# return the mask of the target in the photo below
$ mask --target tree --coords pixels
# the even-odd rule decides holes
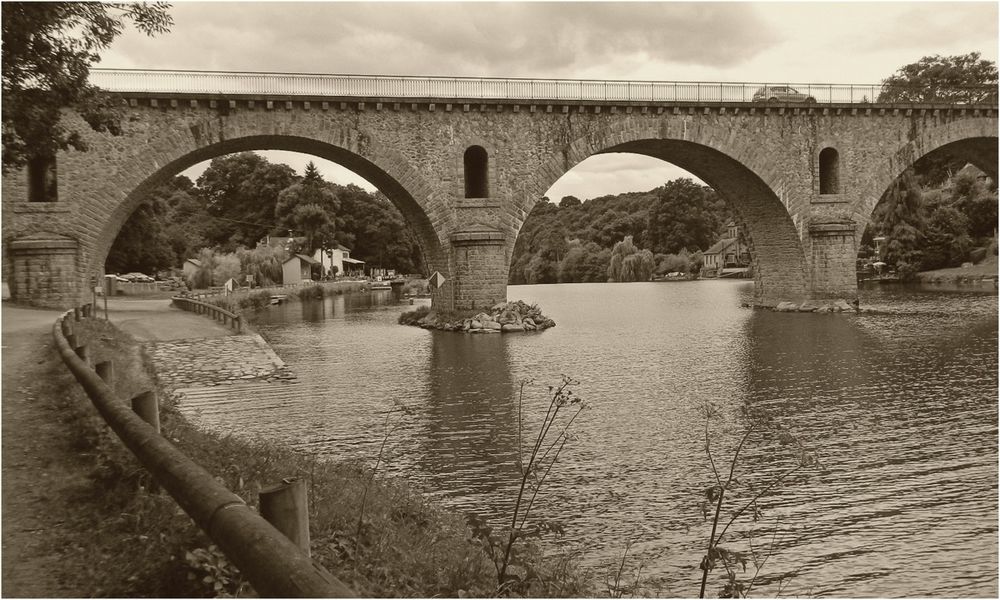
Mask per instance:
[[[168,235],[161,223],[160,217],[157,213],[160,208],[157,204],[145,203],[136,210],[125,223],[110,250],[105,263],[105,272],[112,273],[141,272],[154,275],[157,271],[175,266],[179,263]]]
[[[895,267],[900,275],[905,278],[916,273],[923,259],[921,248],[924,241],[922,232],[926,224],[926,212],[923,205],[922,192],[912,170],[907,170],[894,183],[877,206],[873,214],[873,222],[876,230],[886,237],[886,250],[883,258],[885,262]]]
[[[31,2],[5,2],[1,13],[2,31],[3,173],[25,166],[32,158],[51,158],[57,151],[71,148],[85,150],[86,146],[80,134],[61,124],[61,109],[75,107],[93,129],[116,134],[120,132],[115,102],[88,83],[90,66],[100,58],[99,52],[107,48],[129,22],[148,35],[166,32],[173,23],[165,3]]]
[[[337,226],[336,219],[340,209],[340,202],[332,186],[324,180],[312,162],[307,165],[303,179],[279,192],[275,208],[275,217],[279,226],[304,234],[307,238],[305,252],[310,255],[318,248],[334,243]]]
[[[996,100],[998,76],[996,64],[991,61],[981,59],[979,51],[963,55],[946,56],[936,55],[923,57],[918,61],[899,68],[896,73],[883,80],[881,93],[878,98],[878,102],[950,102],[969,103]]]
[[[263,237],[277,229],[275,210],[279,193],[297,181],[296,172],[285,164],[272,164],[252,151],[215,158],[197,180],[198,192],[205,204],[207,212],[213,218],[208,235],[208,242],[228,250],[233,250],[240,245],[252,247]]]
[[[979,238],[991,236],[996,229],[998,218],[998,202],[997,191],[994,182],[992,190],[986,182],[970,172],[961,172],[952,180],[952,203],[968,220],[968,232],[972,237]]]
[[[579,206],[583,203],[579,198],[569,195],[562,198],[559,203],[559,208],[569,208]]]
[[[646,226],[645,244],[654,252],[668,254],[676,253],[683,249],[696,250],[705,250],[715,241],[718,231],[722,228],[725,209],[724,203],[711,188],[694,183],[691,179],[683,178],[669,182],[655,191],[656,199],[649,211]]]

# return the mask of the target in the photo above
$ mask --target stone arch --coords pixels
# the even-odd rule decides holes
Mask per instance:
[[[798,225],[793,220],[783,198],[775,191],[783,189],[784,183],[776,168],[769,166],[750,141],[741,141],[729,127],[702,126],[693,133],[685,127],[661,127],[659,123],[645,127],[635,127],[632,122],[618,128],[612,128],[574,140],[559,156],[553,157],[528,185],[523,210],[527,213],[555,181],[584,159],[596,154],[622,152],[641,154],[669,162],[690,172],[715,189],[738,215],[748,232],[755,263],[755,304],[772,306],[781,301],[800,301],[808,298],[808,270]],[[720,142],[730,140],[730,146]]]
[[[123,165],[120,171],[140,173],[143,178],[128,191],[109,214],[94,244],[89,263],[89,272],[100,272],[109,251],[122,226],[151,190],[193,165],[222,155],[253,150],[284,150],[308,154],[340,164],[365,178],[384,194],[400,211],[415,235],[420,246],[425,265],[432,270],[445,270],[448,264],[446,251],[432,223],[433,217],[424,207],[431,189],[405,161],[383,148],[379,157],[364,156],[355,149],[313,138],[293,135],[253,134],[240,137],[206,143],[186,152],[181,152],[162,165],[155,155],[133,157],[131,165]],[[129,182],[121,182],[121,186],[127,190]]]
[[[996,118],[958,119],[932,127],[923,128],[918,135],[899,145],[887,160],[881,162],[870,178],[853,212],[860,236],[868,222],[876,206],[885,192],[902,173],[923,157],[946,152],[972,163],[996,181],[998,168],[998,123]]]

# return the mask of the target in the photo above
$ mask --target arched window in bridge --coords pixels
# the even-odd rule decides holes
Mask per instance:
[[[469,146],[464,155],[464,166],[465,198],[489,198],[488,181],[488,158],[486,150],[479,145]]]
[[[827,147],[822,150],[819,155],[819,164],[820,194],[836,194],[840,193],[839,178],[839,154],[835,148]]]
[[[27,164],[28,198],[29,202],[54,202],[58,200],[57,184],[56,161],[54,156],[36,156],[29,159]]]

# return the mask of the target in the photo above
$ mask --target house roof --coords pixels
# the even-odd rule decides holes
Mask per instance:
[[[364,261],[351,258],[344,258],[342,259],[344,263],[355,264],[363,264],[366,262]]]
[[[311,257],[305,255],[299,254],[293,254],[290,258],[286,259],[282,264],[286,264],[291,261],[296,259],[296,258],[308,264],[320,264],[319,262]]]
[[[725,250],[736,242],[736,238],[723,238],[717,242],[707,250],[703,252],[703,255],[720,254],[724,252]]]
[[[190,258],[185,260],[185,262],[189,262],[198,267],[202,267],[201,261],[198,259]]]

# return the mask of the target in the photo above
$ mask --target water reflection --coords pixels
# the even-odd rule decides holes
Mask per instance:
[[[430,383],[429,392],[421,408],[417,436],[421,450],[416,458],[420,468],[433,477],[435,490],[466,490],[477,496],[490,496],[499,489],[508,487],[516,474],[515,463],[517,448],[517,404],[506,340],[500,335],[458,335],[435,331],[427,368]],[[455,498],[460,504],[464,498]]]

